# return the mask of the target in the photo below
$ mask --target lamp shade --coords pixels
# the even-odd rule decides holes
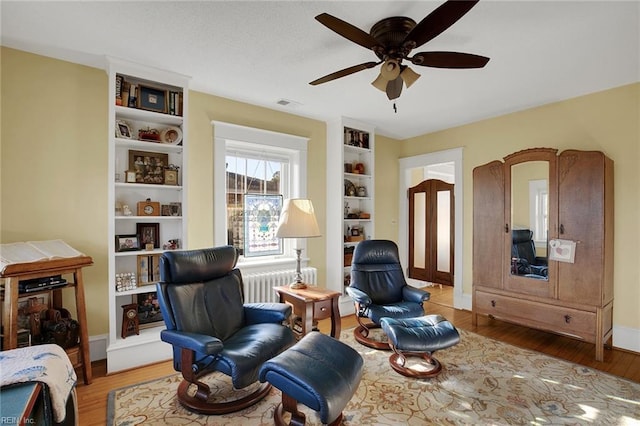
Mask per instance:
[[[408,88],[421,76],[415,72],[407,66],[405,66],[400,75],[402,78],[407,88]]]
[[[281,238],[301,238],[318,237],[321,235],[314,212],[314,209],[311,201],[307,199],[286,199],[283,208],[276,233],[276,237]]]

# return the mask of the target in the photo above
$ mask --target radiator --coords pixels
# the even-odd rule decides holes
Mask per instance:
[[[278,302],[276,294],[272,287],[288,285],[294,281],[295,277],[295,269],[290,270],[280,270],[256,273],[246,274],[242,275],[244,285],[245,303],[259,303]],[[317,282],[317,269],[313,267],[301,268],[303,283],[315,285]]]

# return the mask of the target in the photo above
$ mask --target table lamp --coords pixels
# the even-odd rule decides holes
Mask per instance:
[[[317,237],[321,236],[315,215],[313,206],[311,201],[307,199],[286,199],[281,213],[276,235],[279,238],[306,238]],[[301,248],[295,248],[297,259],[295,281],[289,285],[291,289],[302,289],[308,287],[302,282],[301,265]]]

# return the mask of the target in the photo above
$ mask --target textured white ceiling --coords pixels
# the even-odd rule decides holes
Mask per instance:
[[[439,69],[411,66],[423,76],[396,101],[397,114],[387,96],[370,85],[379,72],[377,67],[318,86],[310,86],[308,82],[339,69],[376,59],[372,52],[345,39],[315,21],[314,17],[325,11],[366,31],[381,18],[398,15],[412,17],[417,23],[443,1],[200,1],[138,1],[116,2],[77,1],[15,2],[3,0],[0,4],[2,45],[92,66],[103,67],[105,54],[192,76],[191,89],[323,120],[344,116],[375,124],[380,134],[402,139],[625,84],[640,81],[640,1],[500,1],[482,0],[451,28],[416,51],[449,50],[479,54],[492,58],[485,68],[476,70]],[[280,98],[294,101],[298,106],[281,107],[276,103]]]

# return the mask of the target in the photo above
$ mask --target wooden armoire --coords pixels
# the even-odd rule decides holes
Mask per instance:
[[[499,319],[580,339],[595,344],[595,356],[598,361],[603,361],[605,343],[610,344],[612,339],[613,293],[613,161],[598,151],[565,150],[559,154],[555,148],[533,148],[511,154],[502,161],[496,161],[474,168],[473,176],[473,325],[477,325],[478,315],[485,315]],[[547,257],[546,277],[530,274],[521,274],[515,270],[512,249],[512,230],[536,226],[543,239],[537,242],[542,257]],[[545,201],[538,205],[538,214],[547,215],[536,219],[517,212],[534,210],[528,202],[533,199],[525,183],[535,181],[547,186],[541,191]],[[557,246],[566,250],[559,255],[553,256]],[[571,257],[562,258],[568,247]],[[558,246],[567,242],[572,246]]]

